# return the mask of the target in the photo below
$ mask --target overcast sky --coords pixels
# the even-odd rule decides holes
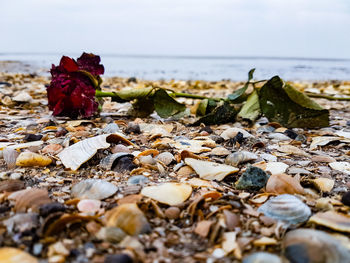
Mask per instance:
[[[103,54],[186,55],[225,56],[273,56],[296,57],[350,58],[350,0],[151,0],[147,1],[135,0],[0,0],[0,52],[32,52],[79,53],[86,51]]]

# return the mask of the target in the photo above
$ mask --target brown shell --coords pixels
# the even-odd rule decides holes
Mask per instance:
[[[14,200],[15,200],[15,205],[14,210],[17,212],[26,212],[27,209],[31,207],[32,211],[37,212],[40,206],[44,204],[46,204],[52,202],[48,195],[48,191],[46,189],[42,189],[30,188],[32,189],[28,189],[17,191],[11,194],[8,198]]]
[[[266,187],[266,192],[270,193],[285,194],[304,194],[305,192],[304,188],[301,186],[299,180],[290,176],[286,174],[275,174],[270,176],[267,182]]]
[[[25,185],[23,181],[19,180],[15,180],[9,179],[10,180],[1,181],[0,184],[0,193],[3,192],[12,192],[20,190],[25,188]]]

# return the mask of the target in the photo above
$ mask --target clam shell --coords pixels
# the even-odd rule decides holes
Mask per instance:
[[[282,263],[282,260],[276,255],[270,253],[264,252],[257,252],[247,256],[243,259],[242,263]]]
[[[58,156],[61,160],[64,166],[73,170],[77,170],[82,164],[86,162],[96,154],[97,150],[101,149],[105,149],[109,147],[111,142],[116,143],[121,141],[129,145],[134,145],[120,134],[104,134],[98,136],[86,139],[78,142],[68,147],[58,154]]]
[[[90,213],[94,214],[95,213],[99,210],[101,205],[101,201],[100,200],[90,199],[83,199],[82,201],[81,199],[77,205],[78,210],[81,212],[86,213]]]
[[[277,174],[281,174],[285,172],[289,166],[286,164],[282,162],[269,162],[266,164],[266,168],[265,170],[266,172],[270,172],[272,175]]]
[[[285,194],[304,194],[305,192],[304,188],[301,186],[299,180],[286,174],[273,174],[275,175],[271,175],[267,182],[266,187],[266,192],[270,193]]]
[[[312,216],[309,220],[310,223],[315,223],[315,224],[324,226],[332,229],[338,231],[350,233],[350,216],[348,215],[342,214],[332,211],[328,211],[326,212],[320,212]]]
[[[34,257],[29,254],[28,253],[16,248],[10,247],[2,247],[4,248],[0,248],[0,259],[2,263],[38,263],[39,261]]]
[[[217,147],[213,149],[210,153],[211,155],[222,156],[226,156],[230,154],[231,152],[227,149],[224,147]]]
[[[118,227],[128,234],[131,235],[137,235],[143,233],[149,232],[150,226],[146,218],[143,213],[136,204],[132,203],[127,203],[118,206],[107,212],[106,216],[107,220],[107,227]]]
[[[335,183],[334,180],[327,178],[320,177],[322,178],[317,178],[312,180],[312,181],[317,189],[318,190],[322,192],[330,192],[333,188]]]
[[[329,163],[329,165],[332,169],[340,171],[346,174],[350,175],[350,163],[348,162],[331,162],[333,163]]]
[[[276,220],[282,221],[288,225],[293,225],[305,222],[311,216],[311,212],[310,208],[299,199],[292,195],[287,194],[283,194],[269,200],[261,206],[259,207],[257,211],[264,214],[265,216],[270,217]]]
[[[127,235],[123,230],[117,227],[102,227],[96,235],[99,239],[114,243],[118,243],[124,239]]]
[[[224,179],[227,175],[235,173],[239,171],[239,169],[229,165],[215,163],[215,162],[204,161],[191,158],[185,158],[185,163],[195,170],[195,171],[200,177],[201,178],[208,180],[215,180],[220,181]]]
[[[50,144],[46,146],[42,149],[42,153],[47,154],[51,154],[55,155],[62,151],[63,149],[63,147],[59,144]]]
[[[108,134],[120,132],[120,130],[119,126],[115,123],[110,123],[106,125],[102,130],[102,131],[104,134]]]
[[[27,189],[14,192],[13,193],[9,195],[8,199],[13,200],[15,200],[15,206],[14,208],[16,212],[27,212],[25,211],[29,208],[36,212],[39,211],[39,207],[44,204],[50,203],[52,202],[48,195],[48,191],[46,189],[42,189],[30,188],[32,189]]]
[[[167,166],[168,165],[171,163],[175,160],[174,155],[169,152],[164,152],[160,153],[157,157],[156,155],[156,160],[159,160],[160,161]]]
[[[116,162],[122,157],[129,156],[130,158],[134,158],[134,156],[132,154],[123,152],[119,152],[107,156],[101,160],[100,165],[102,168],[109,171],[112,170],[113,166],[115,166]]]
[[[3,192],[11,192],[20,190],[25,188],[25,185],[23,181],[19,180],[11,180],[12,179],[8,180],[2,181],[0,183],[0,193]]]
[[[287,233],[282,243],[282,246],[285,252],[284,253],[287,258],[290,262],[331,263],[337,263],[350,262],[350,250],[345,246],[338,240],[325,232],[317,230],[309,229],[297,229]]]
[[[14,149],[4,149],[3,152],[3,157],[6,163],[8,168],[11,169],[15,167],[16,165],[16,160],[19,155],[19,153]]]
[[[190,185],[182,183],[164,183],[164,184],[153,186],[149,186],[142,189],[141,194],[147,197],[149,197],[159,202],[173,206],[181,204],[186,200],[188,199],[192,192],[192,188]]]
[[[243,129],[234,127],[235,128],[230,128],[225,130],[220,136],[226,140],[228,140],[235,137],[238,133],[239,132],[241,132],[242,133],[244,138],[254,137],[252,135]]]
[[[117,192],[118,188],[113,184],[103,180],[97,179],[88,179],[83,181],[82,181],[74,185],[73,186],[71,190],[71,195],[76,198],[83,199],[92,199],[101,200],[109,197],[113,195]]]
[[[247,151],[240,151],[231,154],[227,156],[225,160],[225,164],[229,165],[236,166],[241,163],[247,162],[253,160],[255,160],[259,157],[255,154]]]
[[[51,158],[35,153],[31,152],[23,152],[17,157],[16,161],[16,165],[26,167],[39,166],[43,167],[48,165],[51,164],[52,160]]]

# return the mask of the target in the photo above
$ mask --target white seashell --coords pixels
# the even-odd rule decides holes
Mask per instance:
[[[157,163],[155,159],[150,155],[145,155],[147,156],[142,156],[138,157],[141,164],[146,165],[146,164],[151,165],[155,165]]]
[[[147,197],[149,197],[159,202],[173,206],[182,204],[184,201],[188,199],[192,192],[192,188],[189,184],[179,183],[164,183],[164,184],[153,186],[149,186],[142,189],[141,194]]]
[[[277,157],[271,154],[263,153],[262,154],[261,152],[260,157],[267,161],[274,162],[278,161],[277,160]]]
[[[277,174],[285,173],[285,172],[289,166],[286,164],[282,162],[269,162],[266,164],[266,168],[265,170],[266,172],[270,172],[272,175]]]
[[[283,194],[271,199],[259,207],[257,211],[264,214],[265,216],[270,217],[276,220],[282,221],[288,225],[293,225],[305,222],[311,216],[311,212],[310,208],[299,199],[293,195],[287,194]]]
[[[115,123],[110,123],[106,125],[102,130],[103,133],[106,134],[110,134],[120,132],[120,130],[119,126]]]
[[[175,159],[173,155],[169,152],[163,152],[156,156],[156,160],[159,160],[160,161],[167,166],[168,165],[174,161]]]
[[[226,156],[230,154],[231,152],[227,149],[223,147],[217,147],[213,149],[212,150],[210,153],[211,155],[222,156]]]
[[[281,141],[287,141],[291,140],[291,138],[284,134],[280,133],[271,133],[266,137],[269,139]]]
[[[329,163],[329,165],[332,169],[340,171],[346,174],[350,174],[350,163],[348,162],[331,162],[333,163]]]
[[[314,150],[317,149],[318,146],[324,146],[333,141],[338,141],[346,143],[350,143],[350,139],[341,137],[327,136],[320,136],[318,137],[314,137],[310,146],[310,150]]]
[[[61,160],[64,166],[73,170],[77,170],[82,164],[86,162],[94,156],[99,149],[105,149],[109,147],[111,142],[118,143],[116,142],[122,141],[127,144],[132,144],[131,142],[124,138],[122,134],[105,134],[86,139],[78,142],[60,152],[58,156]]]
[[[276,255],[270,253],[264,252],[256,252],[249,255],[244,258],[243,259],[242,263],[282,263],[282,260]]]
[[[227,156],[225,160],[225,164],[236,166],[240,164],[241,163],[247,162],[253,160],[255,160],[259,157],[255,154],[247,151],[240,151],[231,154]]]
[[[33,102],[33,98],[26,92],[20,92],[19,94],[12,98],[13,101],[20,102],[26,102],[30,103]]]
[[[199,160],[191,158],[187,158],[183,161],[188,165],[202,178],[208,180],[215,180],[220,181],[224,179],[227,175],[235,173],[239,171],[239,169],[234,167],[230,165],[220,164],[213,162]]]
[[[241,128],[237,128],[233,127],[235,128],[230,128],[221,133],[221,137],[225,139],[226,140],[228,140],[235,137],[238,133],[239,132],[241,132],[242,133],[244,138],[255,137],[248,132]]]
[[[73,186],[71,190],[71,195],[76,198],[83,199],[92,199],[101,200],[109,197],[113,195],[117,192],[118,188],[113,184],[103,180],[97,179],[88,179],[83,181],[82,181],[74,185]]]
[[[82,201],[81,199],[77,205],[78,210],[81,212],[86,213],[90,213],[94,214],[95,213],[99,210],[101,205],[101,201],[100,200],[90,199],[83,199]]]
[[[11,169],[15,167],[16,165],[16,160],[19,154],[16,150],[12,149],[4,149],[3,152],[3,157],[6,163],[8,168]]]

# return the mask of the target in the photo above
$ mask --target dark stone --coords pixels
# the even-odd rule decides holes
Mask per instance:
[[[222,136],[215,135],[211,135],[212,136],[208,137],[214,141],[216,142],[214,143],[220,144],[224,142],[224,138],[220,137]]]
[[[347,124],[345,125],[350,126],[350,120],[345,123]]]
[[[129,79],[128,77],[127,83],[133,83],[131,82],[137,83],[137,81],[136,77],[130,77]]]
[[[132,133],[137,134],[141,133],[140,127],[139,125],[132,122],[129,122],[128,126],[125,131],[125,133],[129,134]]]
[[[341,202],[345,205],[350,206],[350,191],[346,192],[342,197]]]
[[[56,137],[60,137],[66,135],[68,132],[65,128],[61,127],[59,127],[55,135]]]
[[[50,203],[42,205],[39,208],[39,212],[40,216],[45,217],[53,213],[58,212],[64,212],[66,209],[65,205],[57,202],[52,202],[54,203]]]
[[[119,158],[116,163],[112,168],[113,171],[119,172],[126,171],[130,171],[138,167],[133,163],[133,157],[128,156],[124,156],[120,158]]]
[[[29,142],[33,141],[37,141],[42,140],[40,139],[44,136],[40,134],[36,135],[37,134],[26,134],[24,138],[25,141]]]
[[[291,245],[285,248],[285,255],[288,260],[292,263],[311,263],[307,252],[307,248],[301,245],[295,244],[297,245]]]
[[[214,132],[213,131],[210,126],[204,126],[206,127],[202,127],[199,132],[205,131],[206,132],[210,134]]]
[[[104,263],[133,263],[133,259],[127,254],[116,254],[114,255],[107,255],[105,258]]]
[[[298,135],[298,134],[293,131],[294,130],[288,129],[286,130],[285,130],[284,134],[288,136],[290,138],[294,140]]]
[[[243,190],[259,190],[265,186],[268,180],[269,176],[265,171],[257,167],[251,166],[249,166],[246,170],[241,176],[238,180],[236,184],[236,189]]]

